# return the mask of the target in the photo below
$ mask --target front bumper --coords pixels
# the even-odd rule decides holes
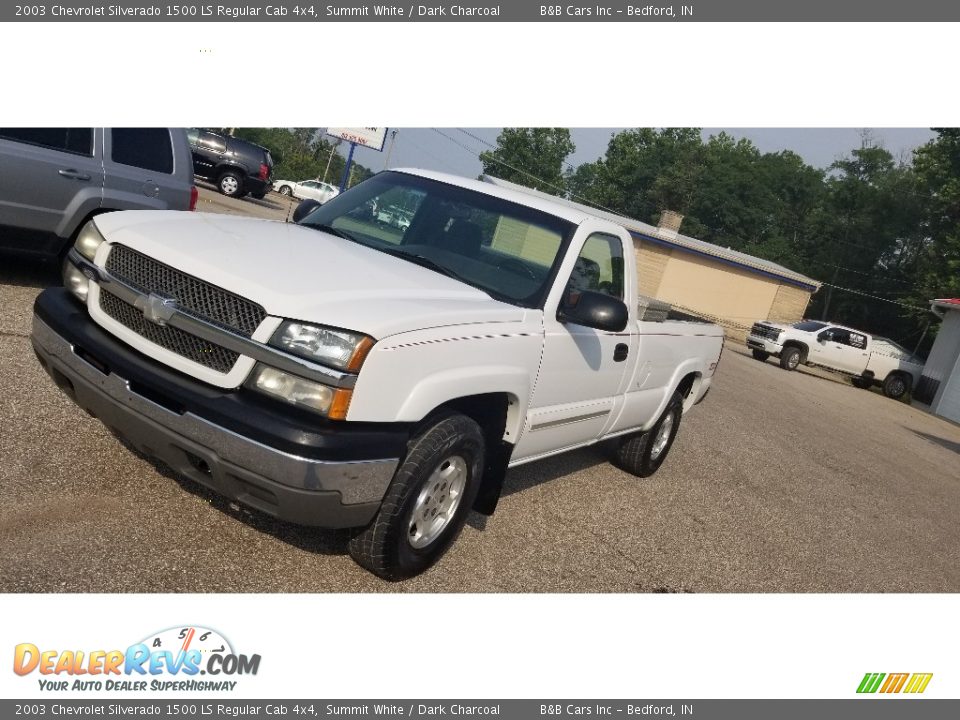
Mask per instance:
[[[32,337],[33,346],[43,368],[77,404],[146,455],[161,460],[173,470],[233,500],[283,520],[305,525],[332,528],[364,526],[375,516],[409,438],[408,427],[398,424],[332,423],[281,407],[248,391],[225,391],[201,383],[169,369],[124,345],[98,327],[64,289],[46,289],[35,302]]]
[[[748,348],[762,351],[773,355],[777,355],[782,351],[783,347],[780,343],[764,338],[752,335],[749,335],[746,339],[746,344]]]

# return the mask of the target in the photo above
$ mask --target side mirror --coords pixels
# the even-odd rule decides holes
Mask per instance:
[[[582,291],[575,305],[562,305],[558,311],[557,318],[560,322],[569,322],[600,330],[611,332],[620,332],[624,330],[628,321],[628,310],[626,304],[620,300],[605,294],[593,291]]]
[[[295,209],[292,216],[293,221],[297,223],[312,212],[312,211],[321,206],[321,203],[313,199],[306,199],[301,201]]]
[[[819,343],[823,344],[832,339],[832,335],[831,331],[827,330],[820,333],[817,337]]]

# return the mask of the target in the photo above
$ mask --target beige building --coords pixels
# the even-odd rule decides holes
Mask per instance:
[[[793,322],[803,318],[811,296],[821,287],[819,282],[775,263],[683,235],[678,232],[683,217],[669,211],[665,212],[658,227],[620,216],[485,175],[486,181],[573,206],[593,215],[623,224],[633,236],[637,254],[641,293],[670,303],[679,310],[715,321],[724,326],[729,337],[743,338],[753,322],[759,320]]]

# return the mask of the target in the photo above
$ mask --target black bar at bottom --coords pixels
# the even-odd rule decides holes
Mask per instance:
[[[904,718],[915,720],[936,720],[960,717],[960,699],[936,699],[914,696],[877,694],[837,700],[649,700],[645,699],[625,700],[431,700],[421,699],[381,700],[252,700],[218,699],[208,693],[204,698],[188,697],[177,699],[137,700],[114,698],[91,700],[64,699],[0,700],[0,718],[29,717],[138,717],[218,720],[222,718],[397,718],[414,719],[465,717],[496,718],[508,720],[610,718],[687,718],[700,720],[807,720],[813,716],[819,720],[890,720]]]

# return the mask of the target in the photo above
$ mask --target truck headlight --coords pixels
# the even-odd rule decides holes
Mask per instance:
[[[103,237],[92,220],[89,220],[83,227],[78,234],[74,247],[81,255],[92,262],[99,247],[105,241]]]
[[[349,372],[358,372],[374,343],[373,339],[363,334],[338,329],[306,324],[295,321],[285,321],[277,329],[269,342],[274,346],[306,359]]]
[[[253,373],[247,383],[248,387],[263,393],[285,401],[293,405],[321,413],[331,419],[338,420],[345,419],[352,394],[352,390],[332,388],[323,384],[308,380],[265,365],[256,365]]]
[[[63,267],[63,285],[69,291],[78,299],[85,304],[86,302],[89,290],[89,280],[78,267],[71,262],[67,261]]]

